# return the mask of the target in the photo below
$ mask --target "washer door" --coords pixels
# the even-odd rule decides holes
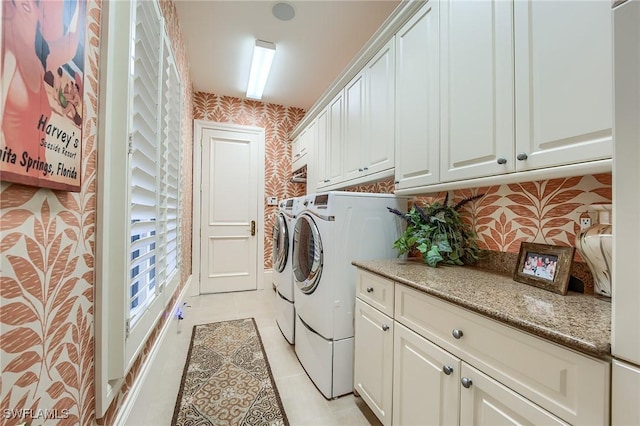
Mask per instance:
[[[311,294],[317,287],[321,276],[323,261],[323,255],[322,244],[319,231],[313,219],[307,214],[302,213],[298,218],[294,230],[293,263],[293,270],[297,285],[304,294]]]
[[[278,213],[274,223],[272,236],[273,246],[273,252],[272,257],[273,269],[280,273],[284,270],[288,260],[289,244],[289,232],[285,217],[282,213]]]

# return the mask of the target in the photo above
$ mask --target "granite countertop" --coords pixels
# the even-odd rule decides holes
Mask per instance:
[[[431,268],[420,262],[394,259],[387,260],[353,261],[353,265],[486,316],[493,319],[573,349],[599,358],[608,359],[611,354],[611,303],[592,295],[570,292],[565,296],[515,281],[509,276],[478,268],[467,266],[442,266]]]

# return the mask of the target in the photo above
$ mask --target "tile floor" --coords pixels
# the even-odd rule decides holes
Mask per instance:
[[[225,320],[251,317],[255,318],[290,425],[316,425],[320,426],[343,425],[381,425],[377,419],[360,398],[356,398],[352,394],[329,401],[324,398],[309,379],[296,357],[294,349],[283,337],[275,321],[275,292],[271,289],[254,291],[198,296],[185,299],[189,306],[185,310],[185,320],[173,321],[129,416],[126,425],[133,426],[155,426],[170,425],[188,349],[193,325]]]

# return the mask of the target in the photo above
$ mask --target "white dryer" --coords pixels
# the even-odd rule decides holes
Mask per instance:
[[[295,351],[302,365],[311,379],[326,398],[332,398],[352,392],[353,386],[353,363],[355,290],[355,269],[351,261],[379,258],[394,258],[397,252],[391,247],[399,235],[395,217],[386,207],[406,210],[408,200],[391,194],[375,194],[331,191],[327,193],[307,196],[300,200],[294,233],[293,268],[296,317],[295,338]]]
[[[297,204],[297,198],[289,198],[281,202],[274,223],[272,236],[273,246],[273,254],[272,258],[273,270],[273,281],[276,291],[276,321],[283,335],[289,343],[294,344],[294,334],[295,318],[293,284],[292,262],[293,233]]]

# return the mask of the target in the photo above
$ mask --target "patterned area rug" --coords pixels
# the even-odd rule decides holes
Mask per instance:
[[[288,421],[282,405],[260,336],[253,318],[248,318],[194,326],[191,343],[173,416],[172,425],[289,425]]]

